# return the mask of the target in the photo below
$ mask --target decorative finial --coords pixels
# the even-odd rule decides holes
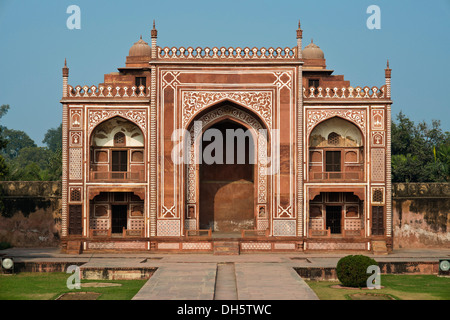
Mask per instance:
[[[391,78],[391,73],[392,71],[389,66],[389,60],[387,60],[387,66],[385,70],[385,78]]]
[[[311,43],[313,43],[313,38],[311,38]]]
[[[62,69],[63,77],[68,77],[69,73],[69,68],[67,66],[67,62],[65,57],[64,67]]]
[[[298,23],[297,35],[297,39],[302,39],[302,33],[300,19]]]
[[[142,35],[140,35],[140,40],[142,40]]]
[[[157,31],[155,25],[155,20],[153,20],[153,29],[151,31],[151,37],[153,38],[157,38]]]

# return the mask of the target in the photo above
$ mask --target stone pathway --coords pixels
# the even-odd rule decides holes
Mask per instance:
[[[217,272],[215,288],[215,293],[214,300],[237,300],[238,296],[237,295],[235,268],[234,263],[219,263],[217,266]]]
[[[312,290],[298,275],[291,266],[274,263],[172,263],[161,265],[153,275],[135,296],[133,300],[317,300],[318,298]]]
[[[135,296],[132,300],[212,300],[214,296],[215,285],[217,265],[214,263],[180,263],[178,264],[166,264],[159,267],[158,269]]]
[[[317,296],[314,292],[296,272],[292,267],[283,264],[265,263],[248,263],[244,264],[240,263],[235,265],[236,273],[236,279],[238,295],[238,300],[318,300]]]

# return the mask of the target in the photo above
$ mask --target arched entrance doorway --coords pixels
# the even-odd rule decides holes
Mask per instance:
[[[199,147],[203,158],[199,170],[200,196],[199,203],[200,229],[211,229],[215,232],[235,232],[245,229],[255,229],[254,170],[255,157],[254,150],[254,140],[247,128],[231,120],[227,119],[211,125],[203,134],[202,143]]]
[[[186,165],[185,186],[186,204],[184,225],[186,230],[211,229],[217,232],[234,232],[246,229],[268,230],[270,226],[270,180],[267,174],[266,169],[270,163],[270,134],[261,120],[250,111],[227,102],[210,108],[198,116],[188,127],[189,136],[191,137],[189,159]],[[226,151],[226,141],[227,129],[231,134],[240,131],[239,139],[244,139],[246,143],[229,144],[234,147]],[[223,143],[220,148],[214,136],[220,136]],[[232,155],[233,163],[227,163],[226,158]],[[203,159],[204,154],[213,159]],[[217,163],[218,158],[222,158],[222,163]]]

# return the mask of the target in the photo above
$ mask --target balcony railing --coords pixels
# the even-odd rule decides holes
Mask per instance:
[[[139,86],[114,86],[110,85],[106,86],[98,85],[100,86],[86,86],[88,85],[82,86],[78,85],[74,87],[68,84],[67,89],[67,97],[70,98],[123,98],[136,99],[138,98],[147,99],[150,97],[151,87]]]
[[[363,180],[363,171],[350,171],[346,172],[310,172],[310,180],[337,180],[341,181],[345,180],[356,181],[354,180],[359,181]]]
[[[327,87],[303,87],[303,97],[306,99],[382,99],[387,98],[386,90],[386,85],[382,85],[381,87],[374,86],[370,87],[367,86],[363,87],[358,86],[356,87],[335,87],[331,88]]]
[[[313,229],[309,229],[309,237],[323,237],[330,238],[331,236],[331,232],[329,227],[328,229],[318,230]]]
[[[364,229],[350,230],[348,230],[342,229],[342,232],[338,234],[333,234],[333,236],[341,236],[345,238],[354,237],[364,237]],[[309,229],[309,237],[311,238],[315,237],[322,238],[331,238],[331,229],[329,228],[327,229],[319,230],[313,229]]]
[[[220,48],[216,47],[210,48],[194,48],[190,47],[186,48],[182,47],[179,48],[175,47],[170,48],[165,46],[164,48],[158,47],[158,59],[165,59],[176,60],[185,59],[197,59],[238,60],[256,60],[279,59],[290,60],[297,59],[297,48],[250,48],[247,47],[243,48],[238,47],[236,48],[229,47],[229,48],[222,47]]]
[[[128,181],[144,181],[144,171],[132,172],[126,171],[128,172],[112,171],[91,171],[90,174],[90,180],[93,181],[119,181],[123,182]]]
[[[135,237],[144,237],[144,229],[140,229],[132,230],[124,228],[123,227],[122,233],[116,234],[114,234],[115,237],[122,237],[126,238]],[[110,229],[89,229],[89,234],[91,238],[100,237],[112,237],[113,235]]]

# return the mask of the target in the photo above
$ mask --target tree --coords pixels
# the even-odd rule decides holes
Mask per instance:
[[[3,126],[0,126],[0,180],[4,180],[7,175],[9,171],[7,164],[5,159],[1,154],[6,147],[7,145],[7,141],[3,136],[2,132],[3,130]],[[0,108],[0,119],[7,113],[9,109],[9,105],[1,105]],[[4,207],[3,200],[1,195],[3,192],[0,186],[0,212],[3,213],[4,211]]]
[[[59,149],[52,153],[48,160],[47,167],[42,173],[41,176],[42,180],[50,181],[54,181],[61,180],[62,176],[62,150],[60,147]]]
[[[3,127],[2,137],[8,141],[7,145],[2,152],[4,157],[11,160],[17,157],[22,149],[30,147],[37,147],[34,141],[23,131],[18,130],[10,129]]]
[[[50,159],[53,153],[49,149],[45,147],[28,147],[21,149],[17,157],[10,161],[10,166],[9,179],[13,181],[19,180],[23,181],[27,181],[46,180],[46,170],[48,170],[49,159]]]
[[[10,107],[9,105],[5,104],[6,105],[1,105],[0,108],[0,118],[1,118],[9,111]]]
[[[3,150],[7,147],[8,143],[7,139],[3,137],[3,131],[4,127],[0,125],[0,180],[4,180],[8,172],[8,167],[4,157],[2,156]],[[2,105],[0,108],[0,119],[7,113],[9,109],[9,105]]]
[[[392,178],[394,182],[438,182],[449,181],[448,149],[450,145],[450,132],[445,132],[441,129],[439,120],[433,120],[430,125],[423,121],[417,125],[401,112],[396,116],[397,122],[392,122],[392,141],[391,145],[392,155]]]
[[[23,131],[10,129],[4,126],[0,126],[0,179],[6,179],[14,181],[20,180],[23,181],[48,180],[60,180],[62,175],[62,123],[59,127],[50,129],[46,133],[42,142],[46,144],[46,147],[38,147],[32,139]],[[0,118],[7,113],[9,109],[9,105],[2,105],[0,108]]]
[[[46,133],[42,142],[46,144],[49,149],[55,153],[58,149],[62,149],[62,124],[60,124],[59,127],[50,129]]]

